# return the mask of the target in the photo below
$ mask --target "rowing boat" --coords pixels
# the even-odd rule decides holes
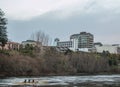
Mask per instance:
[[[36,81],[34,82],[20,82],[14,83],[17,85],[46,85],[50,82],[44,81]]]

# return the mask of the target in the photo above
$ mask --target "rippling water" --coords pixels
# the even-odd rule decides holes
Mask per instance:
[[[29,85],[26,86],[22,85],[21,86],[16,83],[20,83],[22,82],[26,79],[36,79],[40,81],[41,83],[41,84],[37,85],[37,87],[120,87],[120,75],[96,75],[92,76],[57,76],[41,77],[33,77],[29,78],[21,77],[22,78],[14,77],[0,79],[0,87],[34,87]],[[44,82],[43,84],[42,82]]]

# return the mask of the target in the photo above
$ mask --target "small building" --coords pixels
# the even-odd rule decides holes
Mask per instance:
[[[14,42],[8,42],[7,44],[10,50],[19,50],[20,46],[20,43]]]
[[[93,44],[95,45],[93,46],[97,47],[98,46],[99,47],[104,45],[100,42],[97,42]]]
[[[3,49],[8,50],[19,50],[20,46],[20,44],[16,42],[9,42],[11,41],[7,42],[3,48]],[[1,45],[0,48],[1,49],[2,49]]]
[[[100,46],[95,46],[96,50],[96,52],[101,53],[104,51],[108,51],[109,53],[116,54],[120,54],[120,47],[116,45],[104,45]]]
[[[23,49],[26,45],[30,45],[34,47],[37,46],[37,47],[41,47],[42,43],[41,45],[41,42],[39,42],[32,40],[25,40],[27,41],[22,41],[22,43]]]

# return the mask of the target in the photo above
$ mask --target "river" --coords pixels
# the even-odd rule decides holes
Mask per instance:
[[[39,80],[41,83],[42,81],[42,83],[36,86],[34,86],[34,87],[120,87],[120,75],[92,75],[88,76],[55,76],[39,77],[11,77],[1,78],[0,81],[0,87],[33,87],[33,86],[29,85],[24,86],[22,85],[17,84],[20,83],[24,81],[26,78],[27,80],[30,79]]]

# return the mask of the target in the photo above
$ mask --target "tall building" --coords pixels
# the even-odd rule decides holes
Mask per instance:
[[[73,43],[73,48],[74,50],[78,50],[85,49],[83,50],[89,49],[93,47],[94,40],[94,36],[90,33],[84,32],[79,33],[81,34],[74,34],[70,36],[70,39]]]
[[[62,42],[58,41],[57,44],[58,47],[67,47],[72,50],[75,51],[87,51],[93,47],[94,40],[94,36],[90,33],[84,32],[79,33],[81,34],[74,34],[70,36],[70,41],[66,41]]]
[[[72,41],[72,50],[77,51],[78,49],[78,44],[79,34],[74,34],[70,36],[70,40]]]
[[[81,32],[78,40],[78,48],[92,48],[93,46],[93,41],[94,39],[92,34],[84,32]]]

